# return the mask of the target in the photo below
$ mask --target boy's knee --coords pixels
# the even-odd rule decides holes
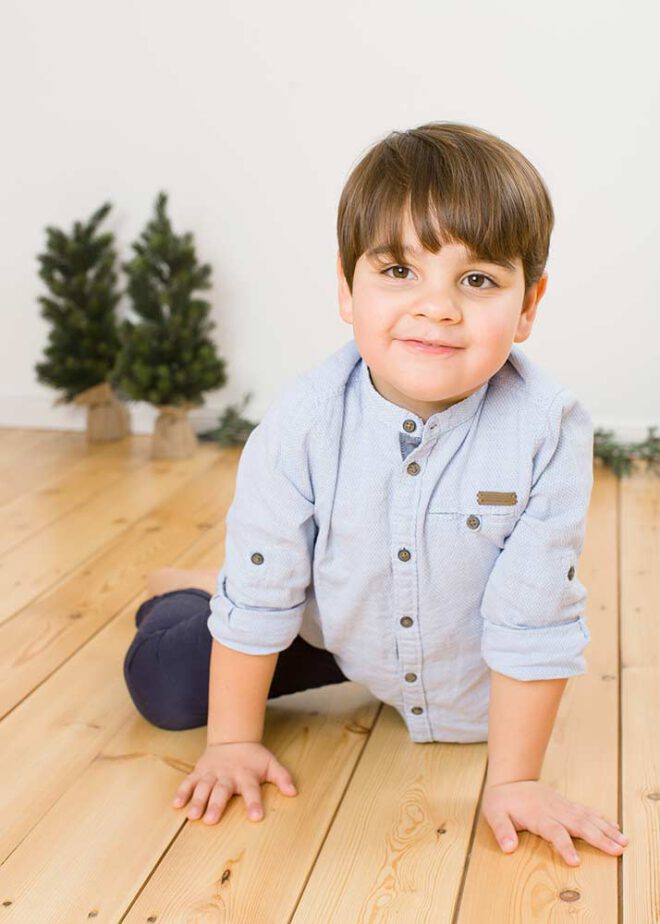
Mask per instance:
[[[123,672],[126,685],[132,700],[139,713],[152,725],[165,730],[180,730],[192,727],[190,717],[185,714],[180,703],[173,699],[172,692],[161,672],[158,671],[157,661],[149,656],[148,638],[140,638],[136,636],[124,659]]]

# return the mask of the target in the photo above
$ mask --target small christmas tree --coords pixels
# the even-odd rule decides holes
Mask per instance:
[[[122,294],[114,289],[117,278],[115,266],[117,256],[112,232],[96,235],[97,227],[112,207],[107,202],[92,215],[86,225],[76,222],[70,235],[54,227],[47,227],[47,251],[37,256],[41,266],[39,275],[49,288],[51,295],[37,297],[42,306],[41,315],[52,324],[45,353],[47,360],[34,365],[39,382],[64,390],[64,394],[54,404],[73,403],[87,406],[87,437],[91,440],[110,440],[124,437],[129,431],[128,409],[115,397],[108,381],[120,348],[119,331],[114,309]]]
[[[130,397],[149,402],[159,407],[160,413],[156,421],[152,454],[154,458],[184,458],[194,453],[197,441],[187,416],[189,408],[203,403],[201,394],[226,384],[225,361],[216,355],[214,344],[208,335],[215,325],[208,318],[210,303],[192,295],[197,290],[210,288],[211,265],[198,263],[191,233],[175,235],[166,212],[167,195],[161,191],[156,202],[156,214],[133,247],[136,256],[122,266],[129,276],[128,291],[134,312],[141,320],[136,324],[124,318],[120,333],[122,348],[111,380]]]

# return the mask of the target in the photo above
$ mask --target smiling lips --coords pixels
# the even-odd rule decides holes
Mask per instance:
[[[409,339],[400,341],[408,347],[417,351],[450,355],[455,353],[461,348],[435,341],[426,341]]]

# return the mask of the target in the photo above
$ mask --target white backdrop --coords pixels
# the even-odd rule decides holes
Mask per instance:
[[[238,3],[161,0],[117,0],[103,4],[86,0],[3,0],[0,30],[0,78],[2,109],[0,265],[2,326],[0,376],[0,425],[84,428],[84,410],[52,406],[56,393],[35,381],[34,364],[41,359],[48,331],[35,296],[46,293],[35,256],[45,248],[45,225],[69,229],[109,199],[115,206],[101,228],[114,231],[122,262],[132,256],[131,244],[152,215],[157,192],[165,188],[175,231],[193,231],[199,259],[214,266],[210,292],[218,353],[227,360],[228,383],[191,416],[197,428],[214,423],[223,408],[253,390],[245,415],[258,421],[276,389],[291,376],[318,363],[353,334],[338,314],[335,271],[337,202],[344,180],[365,149],[387,132],[438,119],[464,121],[491,131],[520,148],[546,178],[557,217],[548,266],[549,284],[525,349],[584,401],[598,426],[612,427],[622,439],[643,437],[647,425],[660,425],[659,183],[659,78],[657,44],[660,15],[656,2],[556,2],[540,5],[521,0],[444,3],[433,0],[352,0]],[[134,433],[151,429],[153,410],[143,403],[132,405]]]

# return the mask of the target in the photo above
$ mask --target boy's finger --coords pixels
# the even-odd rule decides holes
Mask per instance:
[[[517,845],[517,838],[514,825],[506,814],[501,812],[490,814],[488,821],[495,837],[501,848],[506,852],[511,852]]]
[[[188,779],[184,780],[176,791],[173,801],[173,805],[181,805],[188,800],[193,787],[196,782]]]
[[[249,818],[253,820],[260,820],[263,814],[261,800],[261,791],[260,787],[257,783],[249,782],[245,782],[240,789],[246,804]]]
[[[542,836],[551,843],[552,843],[558,852],[569,864],[574,865],[578,864],[580,860],[568,831],[563,825],[553,820],[547,822],[542,832]]]
[[[197,783],[188,813],[188,818],[195,818],[201,815],[206,806],[211,788],[211,784],[204,780],[202,780]]]
[[[202,820],[209,823],[214,823],[220,818],[226,807],[228,801],[233,794],[231,787],[226,784],[218,783],[214,788],[209,800],[206,812]]]
[[[598,848],[610,854],[618,856],[623,852],[625,845],[618,842],[611,837],[602,829],[598,823],[587,820],[582,825],[582,829],[580,836],[589,843]]]
[[[621,832],[615,824],[605,819],[598,815],[596,815],[594,819],[594,824],[602,830],[609,838],[616,842],[625,846],[628,842],[628,838]]]

